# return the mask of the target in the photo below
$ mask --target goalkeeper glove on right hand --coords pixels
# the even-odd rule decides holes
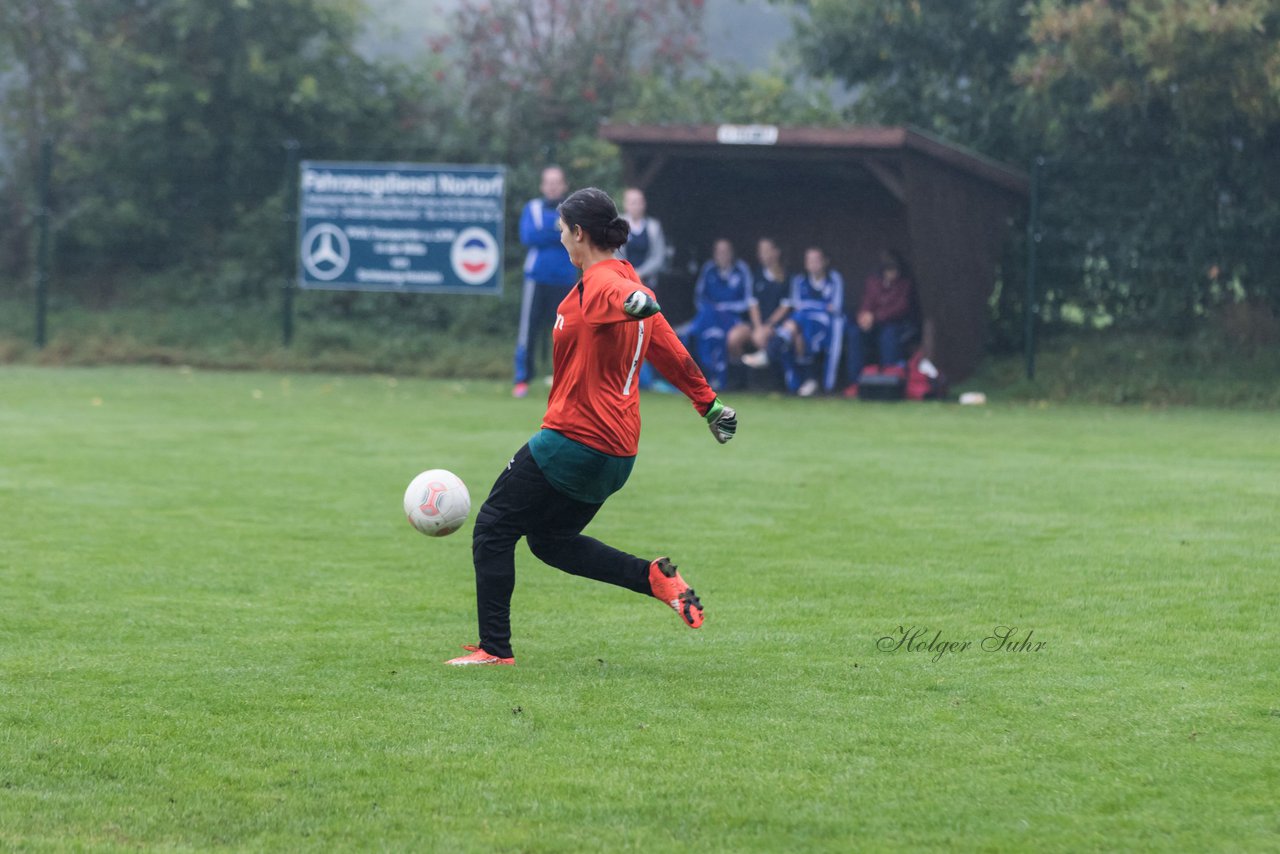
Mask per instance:
[[[737,426],[736,411],[722,403],[717,396],[704,416],[714,438],[721,444],[725,444],[736,435]]]

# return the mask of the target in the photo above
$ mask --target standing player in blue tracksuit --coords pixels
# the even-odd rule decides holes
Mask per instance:
[[[543,169],[540,186],[541,196],[527,203],[522,213],[519,226],[520,240],[528,249],[524,269],[524,284],[515,359],[513,396],[520,398],[527,396],[530,382],[535,372],[535,356],[542,334],[550,332],[558,306],[578,280],[579,272],[573,265],[560,240],[557,207],[567,194],[568,187],[563,170],[556,165]]]
[[[730,337],[745,341],[751,330],[760,325],[758,306],[752,289],[753,277],[746,263],[735,258],[732,242],[722,238],[715,241],[712,260],[703,265],[695,287],[695,302],[698,313],[681,331],[688,349],[694,353],[713,387],[724,388],[726,381]],[[750,326],[744,321],[750,318]]]
[[[823,390],[830,392],[834,390],[844,335],[844,283],[840,273],[830,269],[824,250],[811,246],[805,253],[805,273],[797,275],[792,282],[790,301],[792,313],[778,333],[789,343],[783,349],[783,362],[788,388],[802,397],[812,396],[819,388],[819,376]]]

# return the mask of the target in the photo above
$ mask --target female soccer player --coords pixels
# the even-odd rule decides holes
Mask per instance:
[[[583,276],[559,306],[553,329],[553,383],[541,430],[514,455],[477,514],[472,542],[477,589],[479,644],[464,646],[469,654],[447,661],[452,665],[514,664],[509,615],[515,577],[514,550],[523,535],[535,557],[565,572],[615,584],[659,600],[671,607],[693,629],[703,624],[703,605],[667,557],[650,561],[624,552],[581,534],[608,496],[622,487],[633,468],[640,430],[638,367],[646,358],[692,401],[719,443],[728,442],[736,432],[736,413],[719,400],[662,314],[651,290],[642,285],[630,263],[614,258],[614,251],[628,240],[628,228],[608,194],[590,187],[573,193],[558,207],[561,241]]]

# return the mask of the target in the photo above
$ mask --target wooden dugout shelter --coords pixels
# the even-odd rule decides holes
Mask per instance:
[[[896,249],[907,262],[917,286],[924,322],[923,349],[953,381],[973,372],[983,352],[989,300],[1011,215],[1025,203],[1029,185],[1023,172],[910,129],[895,127],[832,128],[710,125],[684,126],[604,124],[599,135],[620,148],[626,181],[645,190],[650,214],[658,218],[677,253],[673,272],[662,277],[664,310],[677,322],[692,312],[692,285],[698,266],[710,256],[712,242],[721,236],[732,240],[740,255],[754,266],[756,240],[767,235],[779,241],[789,273],[800,271],[805,247],[821,246],[847,282],[846,305],[855,310],[865,277],[876,268],[881,250]]]

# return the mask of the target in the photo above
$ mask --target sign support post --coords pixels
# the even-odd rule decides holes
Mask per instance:
[[[48,285],[51,250],[50,217],[53,146],[52,140],[47,137],[42,140],[38,178],[38,239],[36,265],[35,346],[43,350],[47,340]]]
[[[297,189],[298,159],[300,144],[296,139],[288,139],[283,143],[286,153],[284,209],[283,213],[286,251],[287,251],[286,276],[282,286],[282,306],[281,313],[282,335],[282,346],[290,347],[293,338],[294,302],[298,262],[298,256],[296,240],[297,224]]]

